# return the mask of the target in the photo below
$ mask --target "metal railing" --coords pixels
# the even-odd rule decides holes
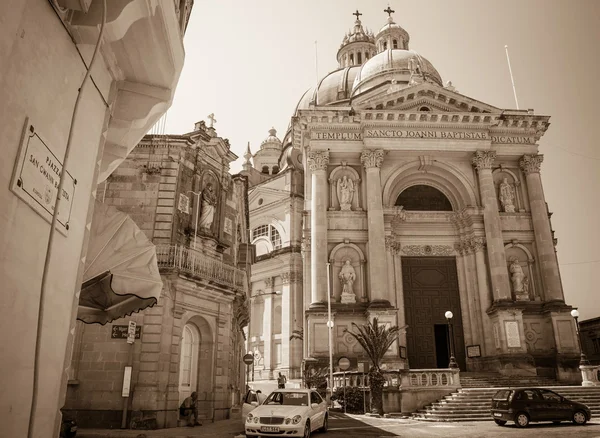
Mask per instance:
[[[222,285],[227,286],[235,290],[245,291],[247,287],[247,275],[245,271],[229,265],[218,259],[214,258],[195,250],[179,245],[156,245],[156,251],[159,268],[174,268],[198,278],[215,282]]]

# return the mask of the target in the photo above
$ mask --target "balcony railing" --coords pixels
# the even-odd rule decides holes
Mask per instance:
[[[159,268],[168,268],[175,269],[201,279],[208,280],[231,288],[238,291],[245,291],[247,287],[247,275],[245,271],[224,263],[220,260],[208,256],[195,250],[179,245],[156,245],[156,251]]]

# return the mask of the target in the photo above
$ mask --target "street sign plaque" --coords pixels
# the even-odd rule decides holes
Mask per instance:
[[[350,367],[350,360],[346,357],[341,357],[338,361],[338,365],[340,369],[340,370],[345,371]]]
[[[246,365],[251,365],[254,361],[254,355],[250,353],[247,354],[243,356],[243,360]]]

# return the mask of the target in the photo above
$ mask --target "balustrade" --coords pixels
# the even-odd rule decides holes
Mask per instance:
[[[212,281],[232,288],[233,289],[243,291],[247,288],[246,272],[200,252],[180,245],[156,245],[156,250],[158,265],[159,268],[167,269],[169,268],[178,270],[199,278]]]

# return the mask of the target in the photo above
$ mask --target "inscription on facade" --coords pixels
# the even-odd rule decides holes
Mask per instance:
[[[363,132],[355,132],[331,131],[327,132],[311,131],[311,140],[338,141],[361,141],[365,138],[400,138],[423,139],[460,140],[491,140],[492,143],[513,144],[534,144],[534,138],[523,136],[514,136],[492,135],[486,132],[464,132],[429,130],[409,130],[387,129],[368,129]]]
[[[520,348],[521,346],[518,323],[517,321],[505,321],[505,329],[506,333],[507,345],[510,348]]]

